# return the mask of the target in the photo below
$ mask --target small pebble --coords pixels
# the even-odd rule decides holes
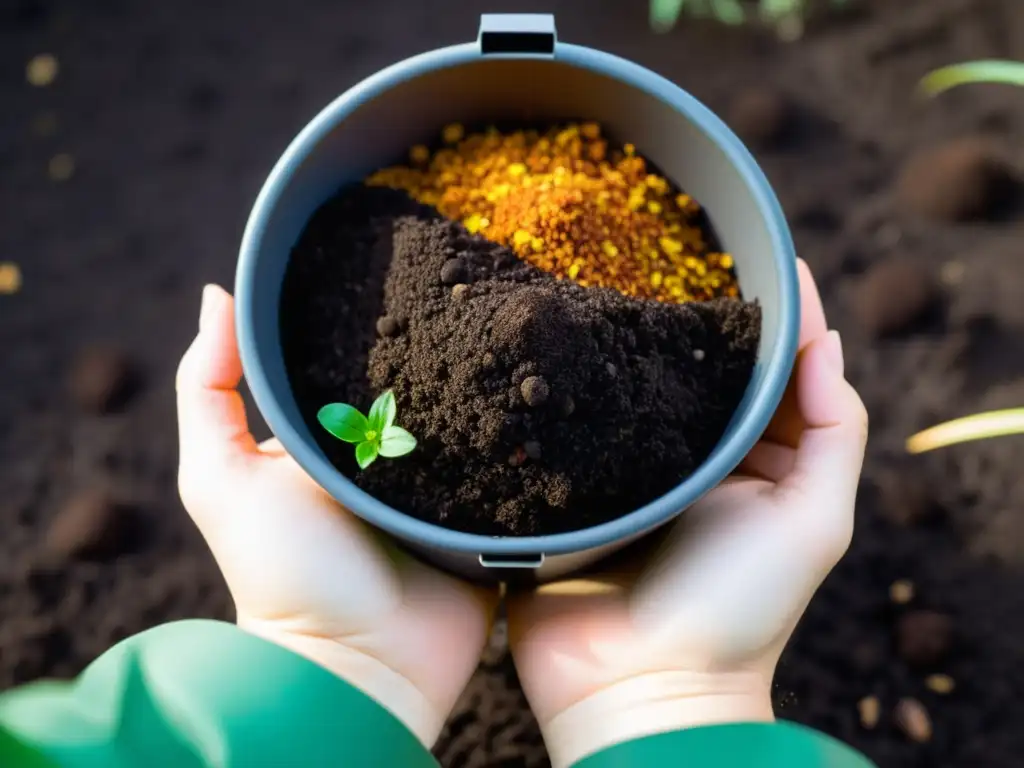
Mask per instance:
[[[894,581],[889,590],[890,598],[893,603],[902,605],[908,603],[914,598],[915,592],[913,583],[905,579]]]
[[[376,325],[376,329],[379,335],[383,337],[389,337],[397,335],[400,330],[400,326],[397,320],[390,316],[386,315],[378,318]]]
[[[93,346],[81,351],[72,366],[68,381],[68,388],[73,399],[83,409],[96,413],[106,413],[122,407],[133,394],[137,383],[134,370],[127,357],[119,351],[109,347]]]
[[[17,293],[20,289],[22,285],[22,275],[20,269],[17,264],[10,262],[0,262],[0,294],[5,294],[9,295]]]
[[[59,64],[57,59],[52,54],[44,53],[33,57],[28,63],[26,67],[26,79],[32,85],[38,87],[44,87],[50,85],[55,79],[59,71]]]
[[[443,265],[441,269],[440,276],[441,282],[446,285],[453,285],[459,283],[465,282],[466,270],[464,265],[461,259],[456,258],[447,260]]]
[[[866,696],[858,702],[858,709],[861,723],[863,727],[870,730],[876,727],[880,718],[880,703],[877,697],[873,696]]]
[[[617,368],[612,362],[607,362],[605,367],[607,374],[611,377],[616,377],[618,373]]]
[[[540,376],[529,376],[521,384],[521,393],[524,400],[529,406],[535,407],[542,405],[547,401],[549,394],[549,387],[545,379]]]
[[[482,358],[481,363],[484,369],[493,369],[497,363],[497,359],[495,355],[491,352],[485,352]]]
[[[952,692],[955,688],[955,682],[953,678],[945,674],[931,674],[925,680],[926,686],[932,691],[941,695],[946,695]]]
[[[857,283],[853,297],[853,309],[862,328],[872,337],[881,337],[905,332],[933,308],[941,296],[938,285],[926,268],[917,262],[898,258],[878,262]]]
[[[940,270],[940,280],[946,285],[952,287],[961,284],[966,273],[966,267],[961,261],[952,260],[943,264]]]
[[[704,350],[700,349],[695,349],[693,352],[693,357],[695,361],[700,362],[705,359],[705,354]]]
[[[513,453],[509,458],[508,462],[510,466],[517,467],[524,463],[527,457],[527,453],[523,447],[520,446],[515,449]]]
[[[932,726],[929,714],[922,703],[912,698],[903,698],[897,704],[894,711],[894,719],[897,726],[903,733],[915,742],[924,743],[930,741],[932,734]]]
[[[915,666],[929,666],[940,662],[948,653],[952,644],[953,626],[952,619],[946,615],[932,610],[917,610],[906,614],[900,618],[897,628],[897,644],[899,655],[908,663]]]
[[[527,457],[534,461],[539,461],[541,457],[541,447],[539,442],[535,441],[527,441],[522,445]]]
[[[75,170],[75,161],[72,155],[66,153],[62,153],[54,156],[49,162],[48,171],[50,178],[56,181],[65,181],[71,178]]]
[[[469,288],[468,284],[462,283],[458,283],[452,287],[452,295],[453,299],[460,299],[465,297],[465,295]]]
[[[559,411],[562,417],[566,418],[572,415],[575,410],[575,402],[571,395],[566,395],[561,401]]]

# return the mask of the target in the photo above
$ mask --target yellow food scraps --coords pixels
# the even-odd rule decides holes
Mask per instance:
[[[6,262],[0,262],[0,294],[12,294],[16,293],[20,290],[22,283],[22,279],[21,272],[17,264]]]
[[[32,86],[43,87],[50,85],[55,79],[59,70],[59,65],[57,60],[53,55],[44,53],[36,56],[31,59],[26,66],[26,79]]]
[[[584,286],[609,287],[628,295],[674,303],[739,295],[732,256],[714,251],[705,239],[698,203],[651,170],[632,144],[613,150],[595,122],[556,127],[544,132],[531,130],[502,133],[495,129],[467,135],[459,123],[444,127],[442,148],[433,152],[421,144],[409,150],[410,165],[385,168],[367,179],[366,184],[403,190],[422,203],[435,207],[443,216],[460,221],[469,231],[511,248],[522,259],[561,278],[568,278]]]
[[[51,179],[57,181],[65,181],[71,178],[75,170],[75,161],[72,155],[65,153],[61,153],[51,158],[48,167],[48,173]]]

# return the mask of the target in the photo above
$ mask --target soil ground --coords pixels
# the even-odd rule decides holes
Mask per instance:
[[[874,423],[852,550],[819,592],[778,670],[779,714],[846,739],[885,766],[1014,766],[1024,757],[1024,618],[1023,440],[1008,438],[910,460],[900,454],[903,438],[934,420],[1024,402],[1024,225],[1015,201],[995,194],[977,148],[984,141],[1016,171],[1024,158],[1024,92],[992,87],[967,88],[927,104],[912,97],[916,80],[932,67],[970,58],[1024,57],[1024,7],[1016,0],[873,0],[857,14],[816,24],[798,44],[693,23],[660,38],[647,32],[645,1],[549,2],[564,40],[603,48],[650,66],[694,93],[748,135],[792,222],[799,249],[819,278],[831,320],[845,336],[848,373],[867,401]],[[246,214],[269,168],[292,135],[330,98],[385,64],[428,48],[473,38],[476,21],[463,2],[254,2],[194,0],[167,3],[102,0],[87,4],[8,0],[0,5],[0,259],[21,265],[21,293],[0,298],[0,688],[43,675],[71,676],[117,639],[162,621],[187,616],[231,617],[230,599],[205,546],[180,508],[175,491],[174,367],[195,328],[200,285],[211,279],[230,284],[237,245]],[[544,766],[546,761],[535,724],[525,708],[499,633],[436,750],[445,766]],[[907,697],[923,703],[932,726],[919,743],[901,731],[891,713]],[[42,51],[57,55],[61,69],[51,87],[31,87],[24,81],[27,60]],[[954,139],[971,139],[963,145],[903,168],[917,152]],[[881,715],[874,728],[863,725],[857,702],[876,696]],[[956,689],[942,696],[924,682],[935,671],[951,676]],[[536,4],[488,2],[477,10],[537,10]],[[947,219],[982,209],[999,215],[962,224]],[[765,90],[781,91],[797,108],[787,115]],[[918,312],[893,312],[913,297]],[[130,371],[137,386],[119,386]]]

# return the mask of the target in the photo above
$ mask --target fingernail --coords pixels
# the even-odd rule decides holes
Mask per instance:
[[[843,348],[839,332],[835,330],[832,330],[827,333],[824,343],[826,356],[830,364],[837,373],[842,377],[845,368]]]
[[[200,313],[199,322],[199,330],[201,332],[208,327],[212,314],[212,309],[215,302],[213,295],[215,291],[214,286],[209,284],[204,287],[202,292]]]

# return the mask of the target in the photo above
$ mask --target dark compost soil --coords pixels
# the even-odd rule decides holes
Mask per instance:
[[[671,305],[562,281],[516,258],[513,253],[407,200],[404,193],[356,185],[349,186],[315,214],[292,254],[281,298],[282,341],[289,377],[308,425],[331,460],[367,491],[401,511],[460,530],[487,535],[540,535],[593,526],[634,510],[670,490],[710,454],[746,389],[754,365],[760,328],[760,306],[732,299]],[[366,410],[377,394],[389,388],[396,394],[400,424],[419,439],[417,450],[397,461],[382,460],[359,472],[351,445],[337,441],[318,425],[315,414],[324,404],[341,401]]]
[[[790,218],[799,251],[817,275],[831,322],[844,336],[847,371],[868,405],[873,425],[851,551],[819,591],[780,665],[776,681],[778,714],[846,739],[887,768],[1017,768],[1024,757],[1024,440],[1010,437],[910,459],[901,455],[905,436],[940,419],[1024,403],[1024,217],[1001,177],[1019,177],[1024,141],[1024,90],[993,87],[965,88],[928,103],[912,97],[917,79],[935,66],[975,58],[1024,58],[1024,4],[1017,0],[868,0],[854,13],[812,25],[804,39],[788,46],[749,32],[688,23],[663,37],[650,34],[642,0],[551,0],[562,39],[611,51],[649,66],[695,94],[748,138]],[[20,293],[0,300],[0,688],[43,675],[71,676],[114,641],[156,623],[187,616],[233,617],[229,595],[201,538],[180,508],[175,489],[174,369],[196,326],[200,285],[210,279],[229,285],[245,216],[273,161],[303,124],[343,89],[393,61],[430,48],[474,39],[476,21],[464,2],[321,2],[97,0],[91,3],[9,0],[0,4],[0,260],[18,262],[25,278]],[[536,768],[547,764],[537,727],[523,703],[500,629],[435,750],[447,768]],[[27,60],[42,51],[57,55],[61,69],[52,87],[29,87],[24,76]],[[51,157],[72,155],[75,174],[63,182],[47,176]],[[481,3],[479,11],[536,11],[536,2]],[[931,734],[919,742],[903,731],[920,717],[922,706]],[[909,164],[920,152],[942,160]],[[129,388],[126,363],[140,375]],[[252,411],[258,437],[268,435]]]

